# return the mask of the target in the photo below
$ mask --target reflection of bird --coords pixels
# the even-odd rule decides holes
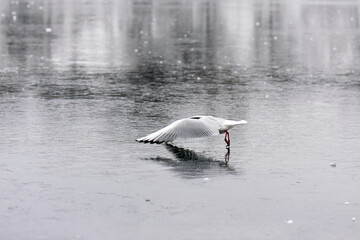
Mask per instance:
[[[175,157],[177,159],[181,161],[195,161],[210,162],[214,162],[217,161],[213,159],[202,155],[195,152],[191,150],[180,147],[175,146],[171,144],[166,143],[166,149],[172,153]]]
[[[230,140],[228,130],[237,125],[244,124],[248,122],[244,120],[238,121],[228,120],[211,116],[193,116],[195,117],[181,119],[174,122],[166,127],[159,130],[158,131],[144,137],[135,140],[139,142],[150,143],[158,143],[156,144],[171,142],[178,138],[198,138],[202,137],[213,136],[225,133],[225,139],[224,139],[228,147],[230,144]]]
[[[235,175],[239,173],[238,169],[233,168],[233,167],[228,165],[228,155],[231,149],[227,149],[225,157],[225,162],[196,152],[191,150],[180,147],[175,146],[168,143],[165,146],[168,151],[173,154],[175,158],[155,157],[145,159],[150,160],[160,163],[164,164],[170,167],[170,170],[179,173],[182,177],[189,178],[194,178],[208,176],[210,175],[213,176],[221,174],[230,174]]]
[[[218,162],[215,160],[207,157],[201,156],[203,155],[198,154],[191,150],[179,147],[166,143],[166,147],[169,151],[173,153],[176,158],[182,161],[190,161],[188,160],[195,161],[199,161]],[[225,156],[225,164],[226,166],[229,161],[230,155],[230,148],[228,148],[226,153]]]

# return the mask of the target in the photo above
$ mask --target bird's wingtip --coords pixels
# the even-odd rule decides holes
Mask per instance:
[[[156,144],[161,144],[165,142],[166,141],[157,141],[149,140],[141,139],[142,138],[134,140],[137,142],[147,144],[145,143]]]
[[[134,141],[141,143],[147,143],[147,141],[141,138],[137,139]]]

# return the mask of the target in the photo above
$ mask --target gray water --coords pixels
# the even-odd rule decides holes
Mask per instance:
[[[0,3],[0,239],[290,239],[359,239],[360,235],[360,35],[360,1],[214,1],[210,0],[76,1],[9,1]],[[227,165],[224,135],[209,138],[177,141],[174,146],[141,144],[134,141],[178,119],[195,115],[209,115],[236,120],[245,119],[249,123],[230,129],[231,150]]]

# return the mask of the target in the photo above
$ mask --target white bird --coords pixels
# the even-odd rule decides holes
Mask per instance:
[[[159,130],[142,138],[136,139],[136,141],[146,143],[156,143],[158,144],[171,142],[178,138],[198,138],[210,136],[215,136],[220,134],[225,133],[224,141],[226,142],[228,147],[230,144],[230,140],[228,130],[237,125],[245,124],[248,122],[244,120],[238,121],[228,120],[211,116],[193,116],[193,117],[181,119],[174,122],[166,127]]]

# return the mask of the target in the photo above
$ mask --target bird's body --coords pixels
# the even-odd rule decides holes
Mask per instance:
[[[244,120],[238,121],[228,120],[211,116],[193,116],[195,117],[186,118],[178,120],[174,122],[166,127],[144,137],[135,140],[139,142],[150,143],[164,143],[171,142],[178,138],[197,138],[211,136],[215,136],[226,132],[225,140],[229,146],[230,143],[229,136],[227,131],[237,125],[244,124],[248,123]],[[229,138],[226,141],[226,135]]]

